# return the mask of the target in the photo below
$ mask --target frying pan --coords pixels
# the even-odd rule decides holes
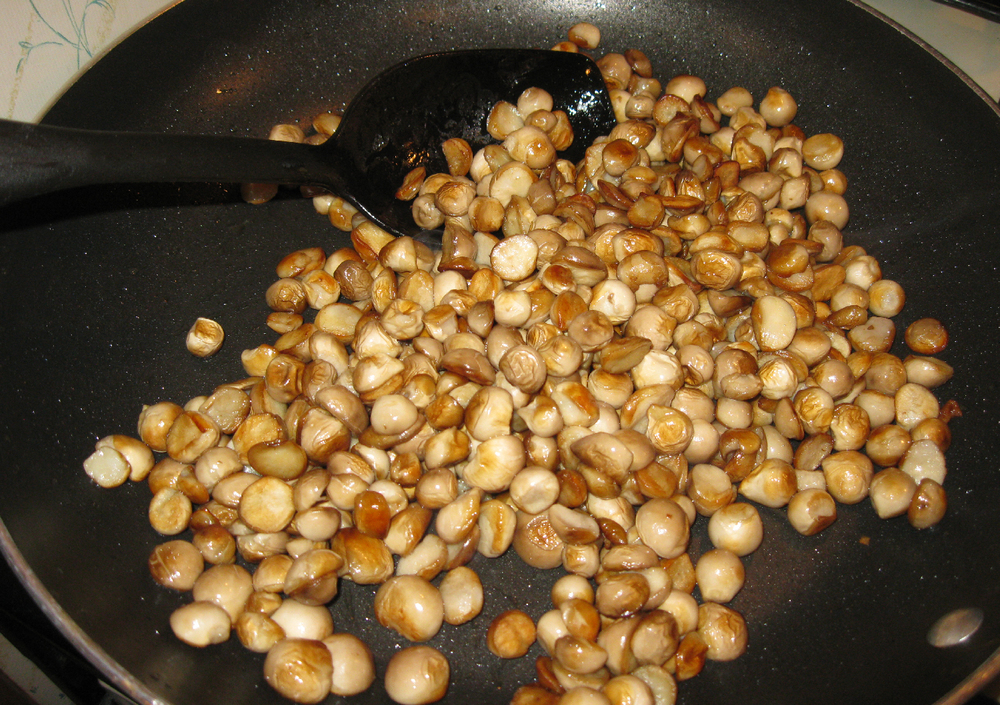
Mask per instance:
[[[841,168],[850,178],[848,239],[869,249],[909,294],[898,328],[927,315],[948,323],[952,343],[943,355],[958,371],[939,395],[962,406],[948,460],[949,515],[936,528],[917,532],[903,520],[879,521],[869,506],[842,507],[837,523],[813,538],[797,536],[780,512],[762,509],[767,539],[747,561],[748,584],[732,603],[750,625],[750,650],[734,663],[709,663],[702,675],[681,685],[681,703],[958,703],[1000,671],[1000,501],[996,355],[1000,345],[995,282],[1000,256],[995,240],[1000,208],[1000,112],[940,58],[864,7],[847,2],[753,2],[729,0],[584,4],[542,0],[322,2],[186,0],[127,39],[68,90],[45,121],[76,127],[261,136],[274,122],[305,121],[321,110],[341,107],[376,71],[410,56],[435,50],[484,46],[552,46],[576,20],[590,19],[604,30],[603,51],[645,50],[659,76],[698,73],[716,94],[740,84],[759,97],[773,84],[785,87],[799,100],[798,124],[808,133],[834,131],[848,146]],[[126,186],[65,192],[5,208],[0,219],[2,431],[0,512],[4,553],[48,616],[117,685],[138,701],[181,704],[282,702],[261,679],[262,659],[231,642],[201,651],[186,647],[170,634],[167,615],[185,599],[151,583],[145,560],[159,538],[144,520],[149,490],[140,484],[101,491],[80,470],[97,437],[132,432],[142,404],[164,399],[181,402],[242,375],[237,352],[275,337],[265,326],[264,291],[281,256],[303,246],[341,247],[347,240],[295,196],[254,208],[240,202],[237,187],[220,185]],[[431,643],[450,656],[454,676],[446,701],[507,702],[517,684],[533,680],[533,657],[501,663],[484,648],[486,626],[502,610],[517,606],[537,618],[548,606],[548,590],[558,573],[527,570],[512,555],[473,563],[487,587],[484,614],[463,628],[445,628]],[[354,632],[373,646],[380,675],[398,640],[371,617],[372,590],[345,584],[333,608],[338,631]],[[955,647],[930,645],[927,632],[941,616],[963,607],[983,610],[980,629]],[[229,333],[222,354],[202,361],[183,350],[184,333],[198,315],[218,319]],[[703,521],[696,524],[691,550],[696,556],[708,546]],[[380,683],[357,702],[386,702]]]

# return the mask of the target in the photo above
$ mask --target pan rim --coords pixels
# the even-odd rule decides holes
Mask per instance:
[[[167,701],[157,698],[147,686],[125,669],[86,633],[59,604],[37,576],[15,544],[5,522],[0,517],[0,551],[18,579],[41,611],[79,653],[104,675],[110,677],[116,687],[133,699],[146,705],[167,705]]]
[[[933,46],[896,21],[875,8],[859,0],[848,0],[849,3],[865,11],[894,29],[930,54],[959,78],[969,88],[982,99],[995,114],[1000,118],[1000,102],[994,99],[975,81],[962,69]]]

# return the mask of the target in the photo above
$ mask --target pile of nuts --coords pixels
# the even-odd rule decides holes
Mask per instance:
[[[410,238],[393,238],[333,194],[309,192],[317,209],[350,235],[353,249],[296,251],[283,259],[266,297],[277,341],[241,353],[247,376],[182,406],[163,401],[144,408],[134,437],[104,437],[83,466],[100,486],[145,480],[153,493],[148,520],[168,541],[154,549],[148,564],[155,581],[193,597],[170,618],[177,637],[202,647],[236,636],[246,648],[265,654],[264,677],[281,694],[303,704],[363,692],[377,677],[371,652],[355,636],[335,632],[329,608],[341,579],[377,586],[375,617],[416,645],[395,653],[384,676],[387,693],[399,704],[429,703],[444,697],[450,676],[447,657],[424,643],[442,627],[474,620],[483,608],[483,587],[470,561],[514,550],[530,567],[565,569],[552,591],[553,608],[535,619],[519,610],[504,611],[489,627],[488,649],[500,658],[520,658],[538,641],[537,681],[512,693],[514,703],[672,705],[678,682],[696,676],[708,661],[733,660],[747,649],[747,624],[728,604],[745,583],[744,558],[764,539],[758,506],[785,510],[791,526],[808,537],[833,523],[840,505],[869,501],[883,519],[904,515],[917,529],[935,525],[945,513],[945,458],[954,401],[941,406],[931,390],[951,378],[952,367],[934,356],[947,346],[947,332],[939,322],[924,318],[906,328],[907,358],[890,353],[905,293],[860,246],[843,244],[847,178],[837,168],[845,146],[834,134],[806,135],[794,125],[797,103],[784,89],[772,88],[756,105],[748,90],[732,87],[710,103],[702,80],[681,75],[661,85],[641,51],[599,59],[619,121],[611,134],[590,146],[579,165],[558,158],[573,130],[546,92],[534,89],[492,111],[488,129],[497,142],[475,153],[459,138],[443,145],[450,173],[411,172],[396,196],[411,201],[416,223],[444,231],[439,253]],[[280,126],[271,137],[320,142],[337,128],[335,116],[323,115],[308,138],[294,126]],[[200,320],[188,339],[193,353],[212,354],[222,329]],[[595,49],[598,28],[582,23],[557,50]],[[705,516],[712,549],[695,558],[688,553],[691,524]],[[248,185],[247,199],[265,201],[275,186]]]

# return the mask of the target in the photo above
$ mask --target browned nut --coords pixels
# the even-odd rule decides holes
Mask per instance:
[[[202,572],[204,567],[204,561],[200,552],[192,543],[180,540],[174,540],[158,545],[151,554],[148,561],[150,573],[156,582],[167,587],[180,591],[186,591],[191,589]]]
[[[716,661],[730,661],[746,652],[748,637],[745,620],[738,612],[718,603],[707,602],[699,607],[698,633],[702,636],[707,646],[706,657]]]
[[[686,634],[681,640],[673,659],[673,670],[676,680],[683,681],[695,677],[703,670],[707,656],[708,646],[700,631],[693,631]]]
[[[837,513],[835,500],[827,491],[817,488],[807,488],[796,493],[788,503],[787,512],[787,518],[794,528],[800,533],[806,536],[811,536],[821,531],[835,521]]]
[[[948,341],[948,333],[943,325],[935,319],[929,318],[922,318],[910,324],[907,328],[904,335],[905,342],[912,351],[920,355],[931,355],[939,353],[946,348]]]
[[[208,357],[215,354],[221,348],[224,337],[223,327],[215,321],[207,318],[199,317],[189,330],[186,339],[186,347],[193,354],[199,357]]]
[[[171,402],[161,402],[148,406],[144,406],[139,417],[138,426],[138,432],[141,440],[149,446],[152,450],[162,452],[166,451],[166,442],[167,434],[175,419],[184,411],[182,407]]]
[[[286,575],[283,590],[285,594],[307,605],[323,605],[331,601],[337,594],[339,577],[338,573],[344,564],[343,558],[329,549],[312,549],[295,558]]]
[[[333,668],[331,654],[323,642],[317,640],[290,638],[278,642],[268,652],[264,665],[264,675],[267,683],[284,697],[300,703],[320,703],[329,695],[332,682]]]
[[[944,516],[947,508],[947,500],[945,491],[940,484],[929,478],[924,478],[919,484],[907,512],[908,519],[911,525],[919,529],[929,528],[939,523]]]
[[[522,560],[533,567],[545,569],[556,567],[562,563],[562,554],[564,543],[555,530],[547,514],[531,515],[518,510],[516,525],[512,543],[513,547]]]
[[[635,526],[642,541],[663,558],[675,558],[686,551],[690,534],[689,524],[684,510],[673,500],[662,498],[656,498],[650,500],[641,506],[635,515]]]
[[[599,584],[596,592],[595,605],[600,613],[608,617],[617,618],[634,614],[642,608],[650,596],[650,586],[645,577],[640,573],[627,571],[611,575],[603,582]]]
[[[501,658],[509,659],[523,656],[534,642],[536,637],[536,626],[529,616],[520,610],[512,609],[504,612],[497,616],[491,623],[487,633],[487,645],[491,653]]]

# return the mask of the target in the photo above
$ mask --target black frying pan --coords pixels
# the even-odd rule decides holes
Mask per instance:
[[[843,507],[837,524],[810,540],[793,533],[780,512],[763,511],[767,536],[763,548],[747,560],[748,585],[732,604],[750,623],[750,651],[734,663],[709,665],[701,676],[680,686],[682,703],[960,703],[1000,669],[1000,499],[997,395],[998,307],[994,281],[1000,259],[995,241],[1000,215],[1000,113],[946,64],[865,8],[846,2],[682,2],[606,3],[586,9],[555,2],[328,2],[187,0],[126,40],[69,90],[46,119],[54,125],[262,136],[273,122],[306,120],[320,110],[340,107],[376,71],[412,55],[442,49],[481,46],[551,46],[575,20],[590,19],[604,30],[603,50],[643,49],[661,77],[689,71],[705,78],[714,94],[741,84],[760,97],[771,84],[786,87],[800,101],[798,123],[806,132],[835,131],[849,145],[841,167],[851,179],[849,239],[874,252],[910,295],[899,326],[926,315],[948,322],[952,343],[945,356],[959,371],[940,396],[957,399],[965,415],[953,422],[948,517],[936,528],[918,533],[902,520],[880,522],[869,506]],[[152,584],[145,559],[158,538],[144,520],[149,491],[143,486],[98,490],[80,469],[97,436],[133,431],[140,405],[164,398],[180,402],[242,375],[237,352],[270,338],[262,294],[281,255],[305,245],[334,249],[347,241],[295,197],[254,209],[241,203],[233,186],[188,186],[90,188],[18,204],[0,212],[2,422],[0,515],[4,550],[45,610],[74,643],[135,699],[177,704],[281,702],[261,679],[261,660],[235,642],[201,651],[181,645],[169,632],[167,616],[184,599]],[[432,643],[452,657],[453,679],[448,702],[507,702],[516,685],[533,679],[533,657],[500,663],[482,645],[491,617],[514,605],[537,617],[547,608],[548,588],[558,575],[527,571],[512,557],[474,563],[488,588],[485,613],[469,626],[443,629]],[[371,590],[345,585],[334,609],[338,629],[354,632],[374,645],[380,675],[397,641],[370,617]],[[984,610],[983,626],[966,641],[947,650],[929,645],[926,632],[941,615],[966,606]],[[199,314],[218,319],[229,332],[223,353],[206,361],[183,351],[184,332]],[[707,543],[701,521],[691,549],[696,555]],[[386,700],[378,684],[365,702]]]

